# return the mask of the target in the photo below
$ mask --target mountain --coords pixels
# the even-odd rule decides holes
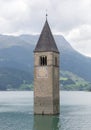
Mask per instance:
[[[27,84],[31,84],[33,80],[31,77],[31,74],[26,72],[27,71],[22,71],[17,69],[9,68],[0,68],[0,90],[19,90],[20,88],[23,89],[21,88],[24,84],[26,87]],[[28,86],[27,85],[26,89],[30,88]]]
[[[71,90],[76,91],[91,91],[91,83],[90,83],[86,81],[82,78],[76,75],[71,72],[67,71],[61,71],[60,83],[61,85],[60,86],[61,90],[65,90],[68,91],[70,90],[73,91]]]
[[[4,73],[3,71],[1,72],[0,70],[0,75],[1,75],[6,72],[5,69],[7,74],[7,69],[13,76],[15,73],[20,71],[19,75],[21,75],[22,79],[22,81],[23,83],[24,77],[22,77],[22,73],[28,73],[24,75],[29,75],[30,79],[30,82],[28,78],[25,79],[28,83],[32,83],[33,79],[33,51],[36,44],[39,36],[37,35],[24,35],[16,36],[0,35],[0,69],[3,70],[4,70]],[[60,35],[55,35],[55,40],[59,49],[60,53],[60,70],[72,72],[72,73],[77,75],[82,78],[90,82],[91,82],[91,58],[85,56],[81,54],[72,48],[70,44],[66,41],[64,37]],[[19,78],[20,77],[18,77],[17,82]]]
[[[55,40],[59,49],[60,53],[60,66],[62,70],[70,71],[71,72],[85,79],[86,80],[91,82],[91,58],[83,55],[75,50],[74,50],[70,44],[70,43],[67,42],[63,36],[57,35],[55,36]],[[20,38],[25,41],[29,43],[33,48],[34,49],[33,45],[35,45],[36,44],[38,39],[38,35],[36,36],[22,35],[18,38]]]

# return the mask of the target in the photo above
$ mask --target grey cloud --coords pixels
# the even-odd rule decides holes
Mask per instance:
[[[26,26],[29,25],[33,32],[37,32],[40,30],[41,22],[42,20],[42,23],[45,18],[46,9],[48,9],[48,13],[49,15],[48,20],[49,18],[49,23],[51,24],[52,28],[59,32],[63,32],[68,31],[80,25],[88,23],[87,24],[91,21],[91,19],[88,14],[90,11],[89,5],[88,8],[85,8],[84,5],[85,3],[81,0],[61,0],[48,0],[44,1],[40,0],[20,0],[8,0],[8,2],[4,1],[1,1],[1,5],[3,6],[0,7],[1,9],[0,17],[4,17],[5,20],[8,21],[10,20],[10,24],[11,28],[14,28],[14,25],[18,27],[19,28],[15,28],[18,30],[22,28],[23,31],[23,27],[27,29],[30,29]],[[21,26],[17,26],[17,24],[19,25]],[[85,18],[84,16],[85,14]],[[8,33],[7,31],[6,33]]]
[[[58,32],[63,34],[68,40],[72,42],[72,44],[75,48],[77,47],[77,49],[81,47],[81,46],[83,42],[83,46],[86,42],[86,40],[90,41],[91,40],[90,36],[91,24],[91,18],[90,14],[91,10],[91,1],[89,0],[44,0],[46,1],[40,0],[0,0],[0,33],[7,34],[11,34],[30,33],[40,33],[41,30],[45,21],[46,8],[48,11],[48,20],[53,32],[58,33]],[[78,46],[77,44],[79,43],[79,47],[76,46]],[[79,30],[78,31],[78,32],[75,31]],[[87,45],[90,47],[89,45],[89,44]],[[84,26],[85,24],[85,28]]]

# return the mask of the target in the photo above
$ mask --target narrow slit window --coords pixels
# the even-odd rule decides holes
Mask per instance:
[[[42,67],[42,57],[40,57],[40,64]]]
[[[57,57],[55,57],[55,64],[57,67]]]
[[[45,57],[43,57],[43,67],[45,64]]]
[[[47,65],[47,56],[45,56],[45,65]]]

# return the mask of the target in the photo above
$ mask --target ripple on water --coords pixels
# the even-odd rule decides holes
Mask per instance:
[[[40,116],[42,115],[34,116],[33,113],[33,92],[0,92],[0,130],[91,130],[91,93],[79,92],[61,92],[61,100],[60,98],[61,105],[60,109],[61,113],[59,116]],[[83,98],[83,96],[85,101],[84,103]],[[87,103],[86,101],[87,99]]]

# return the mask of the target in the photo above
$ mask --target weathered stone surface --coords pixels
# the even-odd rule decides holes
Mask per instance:
[[[54,53],[54,52],[42,52],[42,53],[35,53],[35,68],[34,68],[34,112],[35,114],[58,114],[59,113],[59,56],[58,53]],[[47,60],[47,66],[40,66],[40,64],[39,64],[39,58],[41,55],[46,55],[48,60]],[[58,60],[57,65],[55,65],[55,57],[57,57],[57,60]],[[41,74],[37,74],[41,72]],[[42,72],[41,72],[43,70],[43,75]],[[43,69],[43,68],[46,68],[46,69]],[[41,71],[38,70],[41,69]],[[46,76],[46,73],[47,73],[47,76]],[[38,76],[41,75],[41,77]],[[46,70],[46,72],[44,70]],[[44,76],[42,77],[42,75]],[[45,74],[44,74],[45,73]]]
[[[48,23],[45,23],[44,30],[40,37],[36,47],[35,46],[34,57],[34,113],[37,114],[58,114],[59,112],[59,52],[58,50],[55,42],[50,29]],[[44,64],[44,60],[45,56],[47,60],[47,62],[48,63]],[[42,61],[41,59],[42,57]]]

